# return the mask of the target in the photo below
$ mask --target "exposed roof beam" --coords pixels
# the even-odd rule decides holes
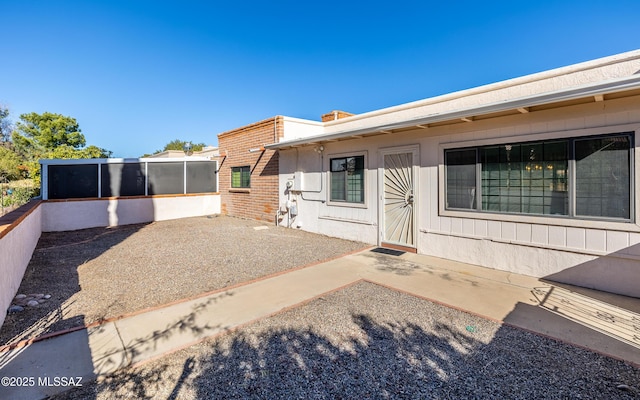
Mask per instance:
[[[383,133],[384,134],[389,134],[393,132],[390,130],[380,130],[379,132]]]
[[[466,122],[471,122],[473,121],[473,117],[464,117],[460,119],[463,121]]]
[[[599,95],[595,95],[594,98],[596,102],[600,102],[604,101],[604,95],[602,94],[597,94]]]
[[[530,108],[528,107],[520,107],[516,109],[520,112],[520,113],[525,114],[530,112]]]
[[[423,129],[427,129],[430,127],[426,124],[418,124],[420,125],[416,125],[416,127]]]

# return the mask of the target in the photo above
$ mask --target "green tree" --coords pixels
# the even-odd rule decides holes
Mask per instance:
[[[7,146],[0,146],[0,178],[0,182],[4,180],[1,178],[5,178],[9,180],[16,180],[21,178],[21,173],[20,166],[22,165],[22,161],[20,157],[13,150]]]
[[[42,114],[32,113],[19,115],[21,121],[16,124],[16,128],[12,135],[12,140],[18,151],[26,155],[39,154],[63,145],[73,148],[80,148],[84,146],[86,142],[84,135],[82,134],[77,122],[74,118],[52,113],[46,112]]]
[[[39,185],[40,175],[39,159],[57,158],[62,159],[97,158],[107,158],[111,156],[111,152],[93,145],[85,147],[86,140],[79,127],[77,122],[74,118],[52,113],[46,112],[42,114],[33,113],[22,114],[12,134],[12,141],[17,154],[22,157],[24,168],[29,172],[29,176]]]
[[[9,143],[11,137],[11,133],[13,129],[12,123],[9,119],[9,112],[8,108],[4,107],[5,106],[0,105],[0,144],[4,144]]]
[[[176,150],[183,151],[185,143],[192,143],[188,141],[184,141],[177,139],[175,139],[165,145],[164,149],[161,151]],[[203,143],[199,143],[197,144],[192,144],[192,151],[200,151],[207,145]]]

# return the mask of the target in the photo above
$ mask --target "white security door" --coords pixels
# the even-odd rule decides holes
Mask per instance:
[[[387,151],[382,154],[383,160],[383,171],[382,175],[384,191],[382,197],[382,242],[386,243],[415,248],[415,205],[414,200],[415,190],[414,163],[417,158],[417,149],[399,152],[391,152]]]

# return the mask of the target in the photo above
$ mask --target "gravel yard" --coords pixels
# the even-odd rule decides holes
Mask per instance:
[[[51,298],[34,307],[25,307],[23,312],[9,313],[0,331],[0,346],[48,333],[84,325],[180,300],[329,258],[367,247],[363,243],[347,241],[264,224],[254,221],[222,216],[212,216],[167,221],[110,228],[96,228],[67,232],[43,233],[29,264],[18,293],[51,295]]]
[[[161,398],[172,399],[231,398],[291,399],[324,398],[329,399],[352,398],[515,399],[550,398],[627,399],[638,398],[640,375],[638,370],[621,362],[520,330],[500,325],[474,316],[368,283],[359,283],[296,308],[262,320],[232,333],[220,336],[134,368],[130,368],[57,397],[77,399]]]

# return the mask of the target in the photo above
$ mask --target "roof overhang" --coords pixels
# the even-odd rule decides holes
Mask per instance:
[[[397,133],[415,128],[427,128],[431,126],[474,121],[491,117],[533,112],[538,109],[546,109],[590,102],[596,102],[603,101],[612,96],[619,97],[640,95],[640,75],[636,74],[631,76],[539,94],[503,101],[422,116],[415,118],[380,125],[376,125],[355,129],[346,129],[342,131],[265,145],[266,149],[283,149],[342,140],[351,139],[384,134]]]

